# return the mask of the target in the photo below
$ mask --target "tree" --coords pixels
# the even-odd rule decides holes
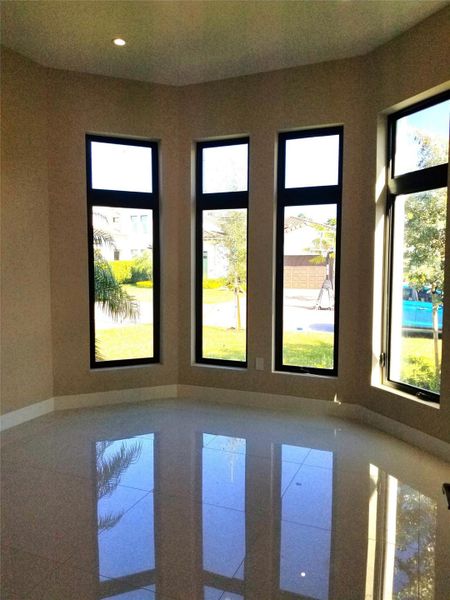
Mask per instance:
[[[435,379],[439,381],[440,365],[438,338],[438,307],[443,304],[444,265],[445,258],[446,216],[447,194],[446,188],[421,192],[406,196],[404,209],[405,217],[404,252],[404,279],[419,290],[425,286],[430,286],[433,301],[432,316],[432,324],[434,344]],[[417,163],[419,169],[447,162],[445,146],[429,136],[417,130],[414,134],[413,140],[417,146]]]
[[[435,556],[436,534],[436,516],[437,508],[433,500],[423,495],[406,484],[399,483],[397,499],[397,506],[396,539],[397,549],[395,559],[395,571],[399,588],[395,595],[396,600],[408,600],[418,596],[424,600],[433,600],[434,596]]]
[[[226,286],[234,292],[236,305],[236,329],[240,330],[242,326],[241,319],[240,296],[244,293],[246,288],[247,254],[247,225],[246,212],[243,210],[229,210],[224,213],[221,210],[220,215],[217,219],[217,223],[219,230],[214,237],[214,242],[221,248],[226,264],[227,275],[226,276]]]

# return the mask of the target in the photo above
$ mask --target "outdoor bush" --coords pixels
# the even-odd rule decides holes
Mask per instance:
[[[131,278],[130,282],[133,283],[151,281],[152,279],[152,261],[150,252],[147,249],[138,256],[134,258],[131,262]]]
[[[203,289],[217,289],[223,287],[225,287],[226,283],[226,278],[204,278],[203,281]]]
[[[412,386],[439,393],[440,382],[433,366],[432,362],[420,357],[412,356],[407,358],[402,369],[401,379],[403,382]]]
[[[109,262],[110,267],[117,282],[121,284],[130,282],[132,277],[132,268],[133,260],[116,260]]]
[[[153,281],[137,281],[135,285],[140,288],[153,288]]]

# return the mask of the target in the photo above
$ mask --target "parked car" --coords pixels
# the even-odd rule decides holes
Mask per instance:
[[[418,290],[412,286],[403,285],[403,308],[402,325],[404,329],[421,330],[432,329],[432,315],[433,305],[431,287],[424,287]],[[440,332],[442,331],[443,315],[443,304],[439,304],[438,309],[438,328]],[[442,294],[439,290],[435,293]]]

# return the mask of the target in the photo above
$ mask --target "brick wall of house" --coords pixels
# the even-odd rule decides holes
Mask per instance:
[[[324,281],[326,273],[326,269],[325,266],[319,265],[312,265],[308,266],[284,266],[284,287],[287,288],[314,289],[320,289]]]

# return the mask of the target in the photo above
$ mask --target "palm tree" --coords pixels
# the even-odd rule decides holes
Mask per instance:
[[[110,264],[103,256],[100,249],[103,246],[109,246],[115,249],[115,244],[113,236],[107,231],[103,229],[94,227],[93,232],[94,256],[94,295],[95,303],[99,305],[113,320],[118,320],[127,318],[132,319],[136,319],[139,315],[139,306],[135,299],[126,292],[116,278]],[[96,342],[95,352],[97,360],[102,360],[100,349]],[[94,217],[98,219],[107,219],[99,213],[95,213]]]

